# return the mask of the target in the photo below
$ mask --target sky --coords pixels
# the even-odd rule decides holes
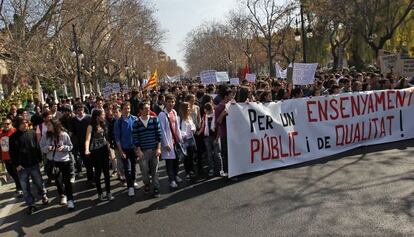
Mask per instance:
[[[157,8],[156,16],[157,16],[162,28],[167,31],[166,35],[166,39],[163,45],[163,49],[172,59],[176,59],[180,67],[185,68],[184,55],[184,41],[188,33],[204,22],[209,21],[225,21],[226,14],[237,5],[237,0],[154,0],[156,10]]]

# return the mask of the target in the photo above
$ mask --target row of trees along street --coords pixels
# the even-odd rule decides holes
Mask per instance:
[[[171,73],[172,75],[182,73],[182,69],[170,61],[159,62],[158,55],[161,44],[165,38],[166,32],[162,30],[154,14],[155,9],[149,0],[92,0],[88,1],[78,0],[0,0],[0,48],[1,64],[8,72],[3,74],[3,85],[9,85],[5,90],[7,95],[18,86],[31,85],[41,86],[45,91],[50,92],[57,88],[62,95],[62,84],[67,84],[73,96],[79,96],[75,51],[79,52],[81,78],[83,83],[92,87],[95,91],[107,81],[118,81],[131,84],[133,80],[142,79],[143,72],[152,71],[158,68],[159,74]],[[77,36],[76,45],[74,39],[74,29]]]
[[[225,22],[209,21],[201,25],[188,34],[185,44],[185,60],[191,75],[197,75],[201,70],[211,69],[228,71],[232,75],[240,72],[245,65],[249,65],[250,69],[258,74],[266,75],[270,74],[274,76],[274,63],[279,62],[284,66],[292,62],[302,62],[305,54],[308,62],[315,62],[333,69],[339,69],[345,66],[354,67],[358,70],[366,70],[368,66],[376,63],[377,57],[381,50],[392,52],[400,52],[408,56],[414,56],[414,0],[303,0],[289,1],[282,5],[276,0],[242,0],[232,11],[228,12]]]

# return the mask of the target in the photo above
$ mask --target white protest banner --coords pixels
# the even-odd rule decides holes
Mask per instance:
[[[217,84],[217,79],[216,72],[218,71],[214,70],[205,70],[200,73],[200,77],[203,84],[207,85],[212,84]]]
[[[414,115],[414,87],[402,90],[389,90],[335,95],[335,96],[292,99],[280,103],[258,104],[254,103],[244,104],[231,104],[228,110],[227,127],[229,170],[229,177],[251,172],[292,165],[332,155],[362,146],[385,143],[414,138],[414,124],[410,120]]]
[[[216,73],[217,82],[229,82],[230,78],[229,80],[229,76],[227,72],[226,71],[222,71],[220,72],[216,72]]]
[[[238,78],[230,78],[230,84],[233,85],[240,85],[240,79]]]
[[[316,63],[294,63],[293,68],[292,80],[294,85],[305,85],[312,84],[314,81],[315,74],[318,64]]]
[[[112,93],[112,87],[110,86],[105,86],[103,89],[102,93],[105,99],[109,98]]]
[[[397,67],[396,72],[401,76],[406,77],[410,77],[414,76],[414,58],[404,58],[406,59],[400,58],[397,62]]]
[[[254,74],[246,74],[246,80],[251,83],[255,83],[256,81],[256,75]]]
[[[120,93],[121,89],[120,84],[118,83],[112,83],[112,92],[115,93]]]
[[[395,72],[396,67],[399,56],[398,54],[391,54],[389,55],[380,56],[379,58],[380,60],[381,73],[386,74],[386,73]]]

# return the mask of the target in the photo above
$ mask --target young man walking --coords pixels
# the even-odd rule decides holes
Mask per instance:
[[[169,180],[170,188],[176,188],[179,186],[176,184],[182,182],[182,179],[178,175],[179,159],[176,155],[174,147],[178,145],[182,140],[181,133],[179,129],[179,123],[178,119],[177,112],[173,109],[175,104],[175,97],[172,95],[168,95],[166,98],[166,108],[160,113],[158,117],[160,121],[161,129],[161,145],[162,157],[166,162],[166,166]]]
[[[135,194],[134,188],[137,188],[137,184],[135,183],[136,173],[136,157],[132,137],[132,129],[134,123],[138,118],[130,114],[130,102],[124,102],[121,106],[121,110],[122,114],[120,118],[115,122],[114,127],[114,134],[116,143],[121,156],[122,161],[126,178],[128,190],[128,196],[133,197]]]
[[[152,176],[152,182],[154,189],[153,193],[155,198],[160,196],[159,187],[158,171],[159,157],[161,153],[161,133],[159,121],[157,117],[154,117],[149,114],[150,108],[150,104],[148,101],[144,101],[141,105],[140,117],[136,120],[133,126],[133,139],[137,154],[144,184],[144,192],[149,194],[150,190],[150,173]]]
[[[34,131],[29,129],[29,121],[21,117],[17,117],[16,121],[16,125],[18,129],[10,138],[10,154],[13,164],[16,168],[21,184],[26,204],[28,205],[28,214],[32,214],[36,209],[35,204],[35,200],[31,192],[30,183],[30,177],[32,177],[33,184],[36,186],[40,196],[42,197],[42,201],[45,205],[49,202],[44,184],[41,176],[39,164],[42,159],[40,148]]]

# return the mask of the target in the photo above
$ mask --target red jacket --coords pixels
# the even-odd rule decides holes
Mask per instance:
[[[10,160],[9,147],[9,139],[10,137],[16,130],[17,129],[13,128],[6,132],[5,131],[1,131],[0,137],[1,155],[3,161],[8,161]]]

